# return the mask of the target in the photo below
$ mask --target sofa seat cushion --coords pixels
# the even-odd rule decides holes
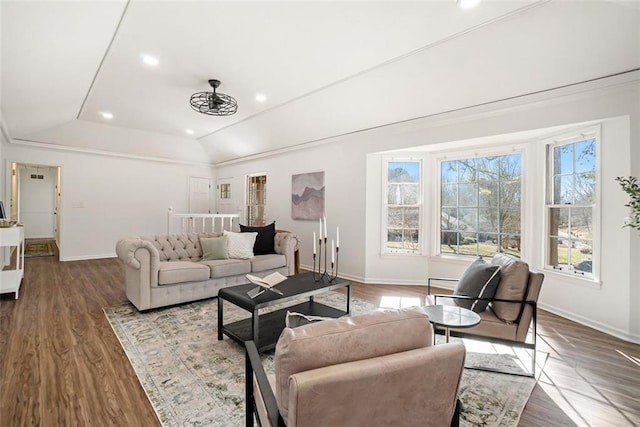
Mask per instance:
[[[277,341],[275,353],[276,398],[283,417],[287,419],[289,400],[289,377],[297,373],[332,365],[366,359],[431,346],[433,338],[433,331],[427,315],[418,307],[404,309],[379,311],[351,317],[324,321],[301,326],[294,329],[285,328]]]
[[[209,280],[209,268],[198,263],[187,261],[165,261],[159,263],[159,268],[158,285],[170,285],[185,282],[200,281]]]
[[[222,260],[212,260],[200,261],[200,264],[205,266],[210,269],[210,278],[217,278],[233,276],[246,274],[251,272],[251,263],[249,260],[231,259],[224,259]]]
[[[502,253],[498,253],[492,258],[491,265],[500,266],[501,278],[493,298],[520,301],[524,301],[527,291],[529,276],[529,267],[527,263],[517,258]],[[515,322],[519,315],[522,307],[522,303],[513,303],[492,301],[490,305],[496,315],[505,322]]]
[[[260,272],[280,268],[286,266],[286,258],[284,255],[276,254],[271,254],[267,255],[258,255],[254,257],[250,260],[251,266],[251,272]]]

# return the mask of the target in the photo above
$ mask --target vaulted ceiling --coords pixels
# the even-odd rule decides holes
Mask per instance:
[[[454,0],[406,2],[212,1],[1,1],[1,126],[12,142],[192,162],[216,164],[320,141],[336,136],[410,119],[432,115],[608,76],[640,68],[640,9],[638,1],[486,1],[470,11],[458,8]],[[207,116],[191,110],[188,100],[193,93],[210,90],[207,80],[214,78],[223,81],[218,91],[238,99],[238,113],[224,117]],[[159,61],[156,66],[145,65],[143,55],[151,55]],[[103,119],[101,112],[113,113],[113,119]],[[266,95],[266,101],[255,100],[258,93]]]

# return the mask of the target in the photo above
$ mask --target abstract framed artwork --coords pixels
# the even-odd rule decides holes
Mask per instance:
[[[325,194],[324,175],[324,171],[320,172],[315,172],[292,175],[292,219],[307,220],[316,220],[324,216]]]

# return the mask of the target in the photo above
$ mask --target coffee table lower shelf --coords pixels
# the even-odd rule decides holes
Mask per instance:
[[[314,301],[306,301],[302,303],[275,311],[258,315],[259,324],[258,329],[259,336],[256,345],[259,352],[262,352],[273,349],[281,333],[285,326],[285,319],[287,311],[301,313],[307,315],[337,318],[348,314],[346,311],[337,309]],[[221,326],[221,332],[240,344],[244,346],[244,342],[253,339],[253,323],[252,318],[248,318]]]

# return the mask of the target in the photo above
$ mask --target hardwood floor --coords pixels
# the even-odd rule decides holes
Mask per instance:
[[[53,257],[27,259],[19,300],[13,300],[13,294],[0,297],[0,426],[56,426],[87,425],[150,426],[159,425],[154,412],[102,311],[103,307],[125,303],[124,270],[117,259],[109,259],[60,263]],[[539,349],[550,353],[542,377],[536,386],[521,418],[520,426],[640,426],[640,346],[622,341],[541,310],[539,316]],[[353,296],[379,304],[383,298],[425,298],[426,288],[354,284]]]

